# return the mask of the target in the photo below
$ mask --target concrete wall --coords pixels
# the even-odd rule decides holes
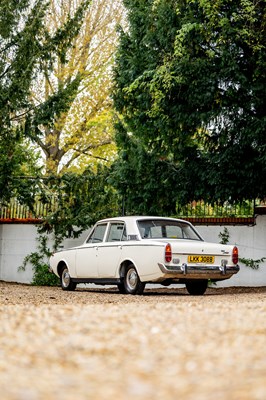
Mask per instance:
[[[30,253],[36,250],[37,244],[36,240],[37,232],[35,225],[11,224],[0,224],[0,280],[27,283],[31,282],[33,274],[31,267],[27,265],[26,272],[18,271],[18,267],[22,265],[24,257]],[[229,244],[236,244],[239,248],[240,257],[255,259],[259,259],[266,256],[266,215],[262,215],[257,217],[255,226],[227,226],[230,235],[229,240]],[[241,271],[234,277],[227,281],[219,283],[218,286],[266,286],[266,262],[260,264],[259,270],[254,270],[240,263]],[[196,226],[197,229],[206,241],[215,242],[220,242],[219,233],[223,232],[225,226]],[[83,243],[89,231],[85,231],[77,240],[69,239],[64,242],[64,247],[69,247]]]
[[[255,260],[266,257],[266,215],[261,215],[256,218],[256,225],[252,226],[226,226],[230,235],[229,240],[229,244],[236,244],[239,249],[239,254],[240,258],[249,258]],[[246,266],[240,262],[239,264],[241,268],[240,272],[227,281],[220,282],[217,286],[266,286],[266,262],[261,263],[258,270],[254,270],[251,268]],[[206,241],[215,242],[220,242],[219,233],[224,231],[224,226],[196,226],[197,229]]]
[[[22,265],[25,256],[29,254],[36,249],[37,244],[36,239],[36,228],[34,225],[12,224],[0,224],[0,280],[27,283],[31,282],[33,273],[30,265],[25,271],[18,272],[18,268]]]

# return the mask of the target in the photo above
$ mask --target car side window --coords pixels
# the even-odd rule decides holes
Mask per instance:
[[[104,235],[106,230],[107,224],[101,224],[97,225],[91,234],[87,241],[87,243],[99,243],[103,241]]]
[[[112,242],[116,241],[127,240],[127,237],[125,225],[124,223],[111,223],[109,231],[106,242]]]
[[[124,225],[123,234],[122,235],[122,239],[120,240],[124,241],[127,241],[128,239],[126,227],[126,225]]]

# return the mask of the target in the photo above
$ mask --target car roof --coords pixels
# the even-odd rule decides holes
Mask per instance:
[[[123,216],[107,218],[100,220],[96,223],[108,222],[115,221],[122,221],[126,222],[127,221],[131,221],[144,220],[142,219],[149,220],[159,219],[162,220],[167,220],[180,221],[190,223],[187,221],[185,221],[181,219],[171,217],[153,216],[143,216],[137,215],[139,216]]]

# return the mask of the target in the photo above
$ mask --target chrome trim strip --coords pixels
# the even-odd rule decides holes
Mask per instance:
[[[120,278],[71,278],[73,282],[78,283],[93,283],[97,285],[116,285],[122,282]]]
[[[215,266],[189,266],[185,263],[184,263],[180,266],[172,265],[166,266],[165,264],[159,263],[158,264],[158,265],[160,269],[164,274],[171,275],[180,276],[198,274],[206,274],[229,275],[236,274],[239,270],[240,269],[238,265],[230,267],[227,267],[227,265]]]

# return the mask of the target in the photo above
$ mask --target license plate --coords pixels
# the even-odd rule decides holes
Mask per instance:
[[[214,256],[206,255],[189,255],[188,258],[188,262],[191,263],[200,263],[209,264],[213,264],[215,260],[215,258]]]

